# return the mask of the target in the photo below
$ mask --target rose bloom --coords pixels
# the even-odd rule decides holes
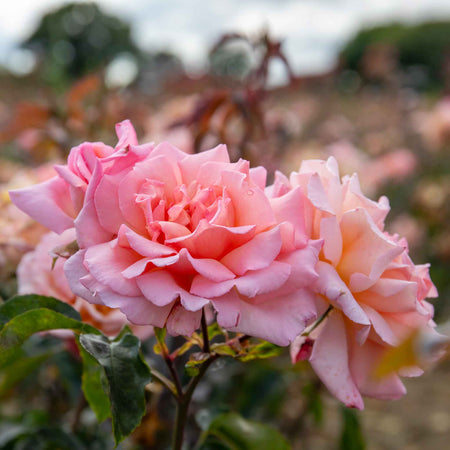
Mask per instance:
[[[405,393],[405,388],[397,375],[412,376],[419,375],[422,371],[417,367],[409,367],[381,379],[374,377],[377,365],[386,351],[400,343],[419,327],[432,327],[433,307],[423,299],[427,297],[436,297],[437,293],[429,277],[427,265],[414,265],[409,257],[406,241],[383,231],[385,218],[389,210],[388,200],[382,196],[378,202],[371,201],[361,193],[357,176],[340,178],[336,161],[329,157],[328,161],[304,161],[298,173],[292,173],[289,179],[278,173],[275,183],[269,190],[270,195],[281,198],[300,187],[306,196],[303,206],[307,225],[307,234],[313,239],[323,239],[323,245],[316,268],[320,278],[315,282],[316,300],[319,316],[324,315],[328,308],[333,306],[320,324],[297,338],[291,349],[293,362],[307,358],[317,374],[331,392],[346,405],[363,409],[362,395],[383,399],[397,399]]]
[[[316,316],[314,297],[308,288],[317,278],[315,268],[321,243],[307,240],[303,215],[297,207],[302,193],[295,189],[281,198],[269,200],[265,194],[266,172],[262,167],[250,169],[248,161],[230,162],[226,147],[221,145],[211,150],[194,155],[187,154],[167,143],[137,145],[136,135],[130,123],[126,121],[117,126],[119,141],[115,149],[100,143],[85,143],[71,150],[67,166],[56,166],[59,176],[46,183],[10,193],[14,203],[37,220],[59,233],[74,225],[80,250],[65,263],[65,272],[73,293],[93,303],[121,309],[133,323],[167,327],[168,333],[189,335],[199,327],[203,307],[211,303],[217,312],[218,323],[229,330],[245,333],[287,346]]]
[[[35,294],[54,297],[70,305],[79,312],[83,321],[96,327],[109,336],[116,336],[126,324],[130,325],[125,315],[117,309],[112,309],[102,305],[94,305],[81,298],[74,295],[70,288],[64,273],[64,258],[56,255],[75,239],[75,232],[73,228],[65,231],[60,235],[52,232],[45,234],[35,250],[24,255],[17,269],[18,291],[19,295]],[[152,334],[152,326],[138,326],[130,324],[133,332],[143,340]],[[52,268],[53,260],[56,256],[57,258]]]

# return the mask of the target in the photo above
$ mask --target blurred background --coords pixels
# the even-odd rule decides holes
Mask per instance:
[[[407,237],[415,264],[431,262],[431,275],[441,295],[435,303],[437,323],[450,320],[450,38],[450,2],[446,0],[228,0],[118,1],[17,0],[3,4],[0,19],[0,295],[4,300],[17,292],[16,269],[22,255],[33,249],[45,231],[11,206],[6,190],[42,181],[53,175],[52,165],[65,159],[71,147],[86,140],[115,144],[114,124],[129,117],[135,125],[141,142],[167,140],[187,152],[197,152],[225,141],[234,159],[249,158],[253,165],[263,164],[271,172],[297,170],[303,159],[336,156],[343,175],[358,172],[365,193],[375,200],[384,193],[391,201],[388,229]],[[445,449],[450,438],[450,364],[446,361],[420,379],[407,380],[408,395],[398,402],[367,401],[364,414],[345,411],[323,390],[304,364],[291,367],[287,359],[279,359],[239,366],[231,362],[212,370],[203,390],[199,390],[194,407],[197,412],[192,434],[197,433],[215,411],[235,409],[245,416],[275,424],[293,443],[295,449]],[[55,448],[40,431],[43,425],[70,430],[79,392],[80,360],[70,352],[60,350],[55,338],[37,337],[27,350],[31,356],[40,349],[52,349],[41,368],[30,367],[16,379],[0,374],[0,448]],[[153,393],[145,423],[121,448],[165,449],[172,411],[170,400],[159,392]],[[109,424],[96,425],[88,410],[81,411],[71,435],[84,448],[111,449]],[[144,347],[151,359],[151,342]]]

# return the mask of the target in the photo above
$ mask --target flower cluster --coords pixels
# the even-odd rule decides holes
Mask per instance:
[[[334,395],[349,406],[363,408],[361,394],[381,398],[397,398],[405,392],[397,374],[378,380],[372,376],[376,365],[385,351],[395,346],[418,328],[432,328],[432,308],[424,298],[437,296],[426,266],[415,266],[409,259],[406,241],[384,231],[384,220],[389,208],[386,197],[375,203],[362,195],[356,176],[340,179],[335,160],[306,162],[289,179],[277,172],[274,184],[266,188],[266,171],[263,167],[250,168],[248,161],[230,162],[226,147],[222,145],[198,154],[187,154],[167,143],[138,145],[134,128],[127,120],[117,125],[118,143],[115,148],[99,143],[85,143],[71,150],[67,165],[54,167],[59,175],[44,183],[10,192],[13,203],[58,234],[74,228],[79,250],[64,263],[64,271],[73,293],[93,304],[120,309],[134,324],[166,327],[171,335],[190,335],[199,327],[203,307],[213,307],[218,324],[229,331],[240,332],[284,346],[291,344],[293,360],[309,359],[313,368]],[[399,375],[417,375],[421,369],[409,366]]]

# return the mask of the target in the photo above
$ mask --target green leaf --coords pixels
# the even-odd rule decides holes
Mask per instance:
[[[102,422],[111,416],[111,407],[109,398],[107,392],[105,391],[106,383],[104,370],[93,356],[85,350],[83,346],[80,343],[79,338],[77,338],[77,343],[82,360],[82,389],[86,399],[92,409],[96,415],[98,422]]]
[[[210,355],[207,353],[199,352],[195,352],[190,355],[190,358],[185,365],[185,371],[187,375],[191,377],[196,376],[199,372],[199,366],[200,366],[208,359]]]
[[[291,448],[287,440],[277,431],[272,427],[256,422],[248,420],[235,413],[226,413],[218,416],[212,421],[208,429],[203,435],[204,441],[209,436],[214,436],[231,450],[288,450]]]
[[[77,320],[81,320],[80,314],[68,304],[54,298],[31,294],[30,295],[16,296],[4,303],[0,307],[0,329],[14,317],[27,311],[43,308],[49,309],[62,314],[70,318]]]
[[[50,352],[43,353],[29,357],[20,352],[20,358],[14,360],[4,368],[3,366],[0,375],[0,397],[6,393],[20,381],[29,375],[48,359],[56,353]]]
[[[249,347],[246,353],[237,356],[237,359],[244,362],[250,361],[258,359],[265,359],[273,357],[278,356],[283,352],[283,348],[269,342],[265,341],[261,341],[259,344]]]
[[[50,309],[42,308],[28,310],[21,314],[15,316],[5,323],[0,332],[0,366],[13,358],[18,347],[22,345],[24,341],[32,335],[38,332],[54,329],[70,329],[78,332],[100,334],[100,332],[94,327],[69,317]]]
[[[168,354],[168,349],[165,343],[166,329],[167,328],[162,328],[154,327],[154,333],[157,340],[157,344],[155,344],[153,349],[155,354],[161,355],[166,354]]]
[[[224,332],[217,322],[213,322],[212,324],[207,327],[208,332],[208,336],[210,340],[219,335],[223,335],[225,333]]]
[[[357,413],[354,409],[347,408],[345,407],[341,407],[343,423],[340,442],[340,450],[363,450],[366,448],[362,431]]]
[[[215,344],[211,344],[211,351],[218,354],[222,356],[229,356],[234,357],[236,356],[236,352],[231,346],[226,343],[219,343]]]
[[[108,390],[111,407],[113,429],[116,445],[131,433],[140,423],[145,412],[146,405],[145,400],[145,387],[151,380],[150,370],[143,360],[140,354],[140,340],[132,334],[126,334],[111,341],[104,336],[84,334],[80,336],[80,343],[98,362],[104,369],[108,383]]]

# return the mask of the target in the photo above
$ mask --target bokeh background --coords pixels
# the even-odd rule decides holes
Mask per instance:
[[[225,141],[234,159],[244,157],[269,168],[269,172],[297,170],[302,159],[336,156],[343,174],[358,172],[365,193],[374,199],[387,194],[392,206],[387,229],[407,237],[415,263],[431,262],[431,275],[441,295],[435,302],[437,324],[446,324],[450,318],[450,40],[450,2],[446,0],[252,0],[202,0],[65,2],[56,0],[17,0],[3,4],[0,16],[0,295],[4,300],[17,292],[16,269],[22,255],[33,249],[45,231],[12,206],[6,190],[42,181],[53,175],[52,163],[64,161],[71,147],[86,140],[115,144],[114,123],[131,118],[142,142],[168,140],[187,152],[197,152]],[[215,412],[232,409],[249,418],[270,422],[287,436],[295,449],[446,449],[450,438],[450,365],[447,360],[419,379],[407,380],[408,395],[397,402],[366,401],[366,410],[359,414],[343,410],[322,388],[305,364],[293,367],[285,357],[241,366],[231,362],[215,366],[194,400],[195,419],[189,431],[194,437]],[[42,431],[51,428],[63,430],[85,449],[112,449],[109,424],[97,425],[91,413],[78,404],[80,360],[57,339],[41,335],[30,342],[25,352],[49,355],[14,380],[0,373],[0,449],[61,449]],[[165,449],[173,407],[165,393],[153,392],[144,424],[120,448]],[[152,340],[143,346],[151,359]]]

